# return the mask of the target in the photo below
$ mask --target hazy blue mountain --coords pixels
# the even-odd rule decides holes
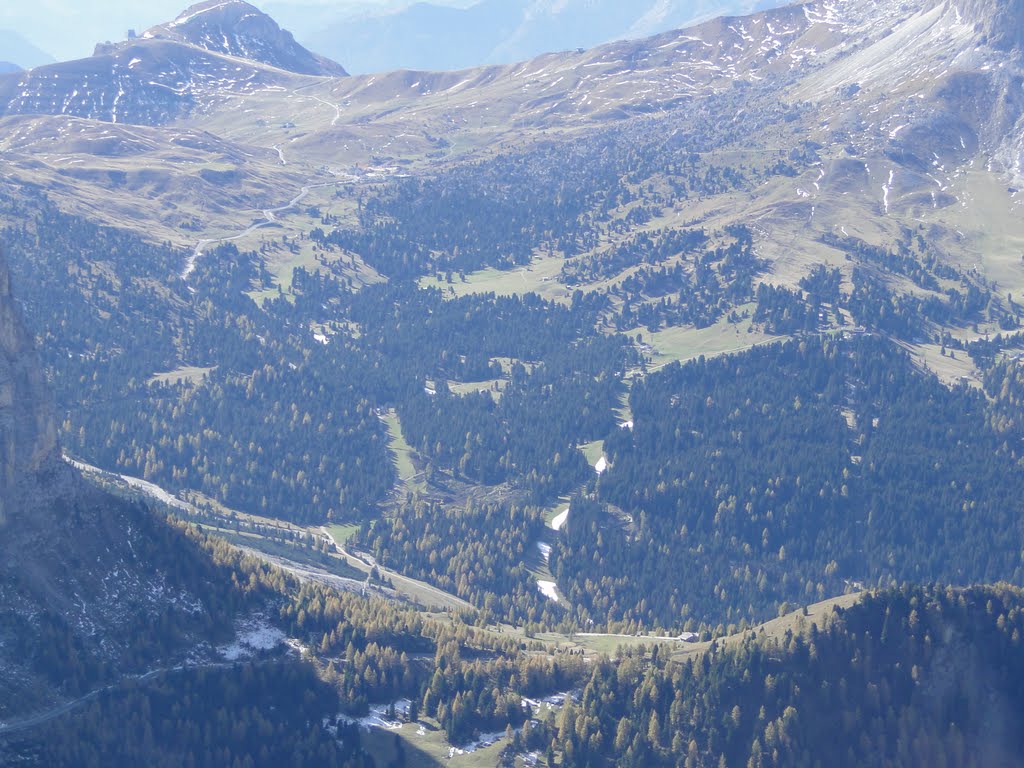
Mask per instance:
[[[397,12],[363,17],[329,24],[305,38],[313,50],[334,52],[348,61],[356,62],[354,71],[363,72],[384,71],[403,68],[439,70],[458,69],[488,62],[496,44],[514,35],[522,20],[526,0],[484,0],[478,5],[465,9],[417,3]]]
[[[771,0],[644,0],[638,3],[624,3],[617,0],[482,0],[464,8],[421,2],[394,9],[358,13],[340,8],[331,14],[322,6],[310,6],[308,16],[294,4],[280,2],[267,5],[269,12],[279,15],[304,45],[345,65],[351,72],[362,73],[407,68],[433,70],[457,69],[490,63],[500,63],[525,59],[545,52],[589,47],[615,39],[649,35],[722,14],[735,14],[780,4]]]
[[[56,60],[51,55],[38,48],[16,32],[0,28],[0,71],[10,71],[20,68],[29,68],[52,62]],[[13,68],[9,67],[5,68],[5,64],[14,64]]]

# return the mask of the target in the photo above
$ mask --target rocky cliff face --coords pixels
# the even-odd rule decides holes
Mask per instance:
[[[946,0],[946,4],[957,18],[973,27],[975,46],[973,54],[968,54],[965,45],[964,58],[986,51],[988,59],[976,61],[974,68],[955,67],[935,94],[935,102],[965,118],[1001,169],[1011,173],[1018,184],[1024,176],[1024,0]]]
[[[7,262],[0,253],[0,521],[6,519],[10,507],[28,485],[37,485],[60,467],[60,450],[58,445],[56,419],[39,358],[35,351],[32,338],[22,324],[18,308],[12,296]]]
[[[988,44],[997,49],[1005,51],[1024,49],[1024,0],[949,0],[965,17],[975,24],[977,31],[985,35]]]
[[[41,364],[12,294],[7,262],[0,254],[0,560],[0,736],[4,721],[48,708],[133,673],[203,658],[211,654],[210,639],[229,636],[231,618],[206,593],[212,579],[221,577],[204,552],[143,505],[126,502],[86,483],[61,457],[54,409]],[[173,637],[154,639],[153,626],[175,626]]]

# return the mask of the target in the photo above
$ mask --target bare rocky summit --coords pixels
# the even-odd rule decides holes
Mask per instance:
[[[296,42],[291,33],[280,28],[272,18],[243,0],[208,0],[190,7],[171,22],[153,27],[142,35],[143,39],[169,40],[198,47],[213,53],[222,54],[257,62],[300,74],[331,76],[346,76],[344,68],[334,62],[310,52]]]
[[[174,21],[159,25],[128,41],[98,44],[92,57],[35,68],[29,71],[0,74],[0,115],[66,115],[106,122],[159,126],[224,106],[238,98],[268,89],[293,88],[311,78],[346,76],[341,65],[307,51],[269,17],[242,0],[212,1],[190,7]]]

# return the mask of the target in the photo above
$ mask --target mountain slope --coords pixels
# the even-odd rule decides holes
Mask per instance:
[[[142,39],[164,39],[191,45],[216,53],[258,62],[296,73],[325,76],[345,76],[345,70],[334,62],[312,53],[296,43],[291,33],[280,28],[271,18],[243,0],[206,0],[187,9],[175,21],[154,27],[143,33]]]
[[[679,766],[884,766],[1020,766],[1022,742],[1018,724],[1024,715],[1024,695],[1020,683],[1024,668],[1022,595],[1018,589],[995,587],[954,590],[908,588],[870,595],[846,610],[836,608],[819,624],[801,616],[780,638],[753,631],[697,657],[679,653],[681,664],[666,660],[663,654],[595,665],[579,705],[567,707],[557,725],[565,766],[612,765]]]
[[[159,125],[226,102],[236,96],[290,83],[292,78],[288,73],[230,58],[176,42],[154,39],[133,42],[82,60],[39,67],[28,72],[0,76],[0,100],[4,101],[3,115],[61,114],[103,121]]]
[[[173,489],[200,489],[232,507],[314,523],[356,507],[339,483],[358,492],[359,512],[370,511],[392,480],[334,456],[312,475],[301,451],[282,451],[292,471],[266,465],[268,442],[284,436],[308,446],[320,418],[312,407],[287,435],[268,418],[281,388],[276,371],[291,370],[290,405],[310,399],[324,381],[353,392],[353,429],[384,455],[388,448],[379,421],[362,414],[395,411],[417,460],[463,479],[521,481],[529,472],[500,437],[506,427],[520,435],[537,408],[494,419],[529,400],[438,396],[437,382],[472,388],[462,366],[526,393],[536,381],[478,357],[480,343],[459,352],[459,366],[430,357],[435,347],[407,334],[440,312],[429,303],[464,295],[464,304],[487,314],[489,299],[465,294],[537,292],[568,307],[575,323],[628,334],[614,339],[659,366],[672,358],[736,349],[780,337],[855,328],[893,337],[915,354],[897,367],[928,363],[950,383],[981,380],[980,341],[1020,327],[1022,228],[1014,179],[1021,139],[1020,52],[988,20],[1016,20],[1010,1],[849,2],[798,5],[585,51],[549,55],[516,65],[446,73],[400,72],[345,78],[313,78],[250,65],[269,79],[262,86],[219,93],[215,80],[195,87],[205,102],[167,130],[114,127],[90,120],[9,117],[12,177],[51,188],[61,206],[117,211],[145,235],[191,248],[160,259],[161,272],[146,275],[167,295],[203,291],[246,323],[222,323],[245,333],[210,330],[201,348],[175,329],[182,310],[174,302],[147,341],[160,355],[126,355],[138,369],[120,379],[93,375],[99,364],[79,357],[71,381],[91,381],[92,402],[69,419],[79,447],[97,463],[154,476]],[[721,575],[742,580],[750,600],[706,581],[700,622],[728,610],[748,618],[775,611],[776,603],[881,575],[861,568],[848,550],[823,581],[824,562],[808,560],[801,579],[775,600],[742,572],[759,546],[774,560],[764,579],[792,570],[797,552],[761,525],[724,542],[734,547]],[[186,128],[211,154],[188,154],[187,172],[166,166],[180,187],[154,199],[129,150],[181,141]],[[197,450],[183,442],[176,400],[145,383],[177,369],[209,369],[212,380],[196,388],[190,426],[219,463],[195,463]],[[890,577],[1018,578],[1006,551],[981,570],[936,570],[915,555],[895,574],[884,563],[890,541],[881,536],[872,555]],[[598,440],[613,408],[602,406],[600,415],[551,453],[526,459],[562,458],[559,483],[586,479],[587,467],[574,445]],[[149,286],[136,286],[140,262],[122,258],[118,271],[124,306],[153,323]],[[652,581],[631,568],[611,568],[607,576],[625,580],[613,618],[627,622]],[[642,620],[679,621],[690,598],[677,568],[667,568],[679,597]],[[660,476],[641,488],[631,475],[614,510],[637,520],[648,500],[625,509],[630,492],[659,493]],[[589,573],[556,573],[561,595],[584,603]],[[966,497],[943,509],[944,540],[960,546],[969,540],[954,526]],[[87,290],[76,297],[76,316],[90,318],[110,305]],[[169,46],[236,65],[239,60],[154,37],[139,46]],[[134,323],[118,323],[117,356],[139,344]],[[606,533],[595,519],[592,539],[629,548],[635,535]],[[383,310],[373,300],[410,311],[395,328],[379,325]],[[621,372],[607,357],[595,367],[594,380],[616,384]],[[828,473],[830,489],[852,468],[854,449]],[[252,356],[242,367],[220,348],[252,344]],[[718,498],[682,509],[710,523]],[[232,190],[213,203],[193,175]],[[395,379],[345,378],[342,370],[389,371]],[[686,537],[681,525],[649,538],[658,546]],[[129,394],[143,404],[126,414],[108,405]],[[978,543],[999,518],[976,515]],[[223,237],[237,238],[240,250],[203,248]],[[93,337],[83,332],[71,354],[92,352]],[[82,271],[102,274],[93,254],[82,254]],[[762,494],[774,477],[735,486]],[[228,401],[262,416],[232,419]],[[338,441],[324,437],[317,458],[329,457]],[[898,486],[872,479],[871,498]],[[242,376],[265,367],[276,374],[252,382]],[[839,428],[842,403],[835,402],[827,424]],[[492,358],[533,359],[493,347]],[[212,413],[228,415],[207,440]],[[361,289],[386,277],[392,284],[378,292]],[[1018,477],[1007,472],[997,487],[1009,490]],[[326,416],[342,412],[313,397]],[[411,348],[423,353],[413,376]],[[601,482],[616,483],[624,462]],[[72,94],[52,77],[45,87]]]
[[[0,75],[0,115],[67,115],[109,122],[159,125],[217,108],[229,108],[235,99],[270,89],[292,88],[309,83],[307,77],[344,77],[345,69],[302,48],[269,18],[247,3],[234,0],[227,2],[209,2],[194,6],[173,22],[150,29],[140,37],[120,43],[99,45],[91,58],[39,67],[28,72]]]
[[[231,615],[242,602],[231,594],[230,581],[194,543],[160,520],[144,507],[120,501],[86,484],[61,458],[52,403],[46,390],[42,369],[10,292],[6,261],[0,260],[0,435],[3,447],[0,464],[0,621],[0,716],[5,720],[84,693],[125,675],[211,655],[210,641],[232,636]]]
[[[207,5],[160,34],[97,54],[92,64],[143,70],[98,90],[83,115],[6,116],[1,144],[14,190],[0,208],[34,325],[46,341],[68,445],[97,466],[139,476],[209,505],[203,517],[236,541],[272,528],[322,562],[341,560],[315,529],[333,524],[370,573],[418,579],[473,602],[479,626],[506,621],[525,633],[497,632],[510,655],[527,638],[543,663],[544,636],[622,632],[659,649],[573,667],[581,693],[535,743],[566,765],[921,764],[1013,764],[1021,706],[1021,599],[1016,589],[906,590],[886,594],[780,645],[753,637],[675,666],[677,632],[732,633],[798,602],[906,580],[1024,582],[1019,347],[996,334],[1019,331],[1024,311],[1012,298],[1024,284],[1014,152],[1019,145],[1021,61],[1015,34],[991,26],[1018,20],[1010,1],[812,3],[508,66],[453,73],[400,72],[350,78],[301,75],[234,57],[233,49],[259,55],[255,42],[218,44],[220,5]],[[7,344],[7,525],[0,533],[3,700],[29,708],[192,655],[205,659],[236,603],[192,541],[135,508],[89,493],[60,462],[36,363],[11,311]],[[368,674],[347,626],[356,605],[308,589],[282,611],[296,639],[332,661],[327,673],[356,703],[413,692],[450,737],[521,722],[520,690],[495,675],[512,659],[472,654],[473,676],[417,634],[433,630],[406,617],[389,663]],[[169,51],[189,58],[187,97],[146,111],[141,89]],[[115,211],[148,237],[96,228],[59,210],[29,184],[46,188],[60,206]],[[77,86],[50,68],[40,103],[59,113]],[[121,85],[143,126],[124,125],[105,99]],[[171,698],[157,691],[105,709],[111,717]],[[73,765],[81,728],[62,737]],[[241,86],[230,68],[257,73],[260,82]],[[279,529],[267,516],[301,524]]]

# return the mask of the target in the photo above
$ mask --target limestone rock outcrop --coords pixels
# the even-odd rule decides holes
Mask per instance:
[[[23,325],[18,307],[11,293],[9,270],[5,258],[0,253],[0,521],[7,516],[11,504],[25,486],[60,464],[60,452],[54,406],[47,387],[43,370],[31,336]]]

